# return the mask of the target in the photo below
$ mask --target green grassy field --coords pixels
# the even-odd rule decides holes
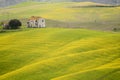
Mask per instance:
[[[52,80],[89,80],[119,80],[120,78],[120,48],[120,33],[116,33],[102,32],[95,31],[82,29],[74,29],[54,28],[47,28],[43,29],[29,29],[14,31],[10,31],[2,33],[0,33],[0,76],[0,80]]]
[[[104,6],[108,6],[110,6],[109,5],[93,3],[91,2],[68,2],[54,3],[46,2],[48,3],[42,2],[44,3],[34,2],[26,2],[15,6],[13,6],[6,8],[0,9],[0,20],[7,20],[12,18],[16,18],[21,19],[23,20],[32,16],[40,16],[46,18],[47,26],[50,27],[73,27],[78,28],[78,27],[91,29],[104,30],[111,30],[115,27],[116,28],[120,28],[120,22],[119,24],[120,18],[120,7],[106,7]],[[103,6],[105,7],[99,7],[102,6]]]
[[[119,28],[120,26],[119,19],[120,21],[120,7],[106,7],[102,4],[97,4],[89,2],[81,3],[68,2],[56,3],[42,3],[32,2],[23,3],[18,5],[7,8],[0,9],[0,20],[6,20],[10,19],[15,18],[21,19],[24,23],[23,27],[25,27],[25,22],[27,17],[33,16],[41,16],[46,18],[46,22],[47,28],[23,28],[19,30],[12,30],[0,31],[0,80],[119,80],[120,78],[120,32],[112,32],[89,30],[90,29],[106,30],[110,30],[115,27]],[[99,7],[101,6],[93,7],[96,5],[103,5],[104,7]],[[82,28],[90,28],[88,29],[80,29]],[[62,28],[64,27],[71,27],[69,28]]]

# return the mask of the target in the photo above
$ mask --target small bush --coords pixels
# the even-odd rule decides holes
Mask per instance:
[[[120,28],[113,28],[113,31],[118,32],[116,31],[120,31]]]
[[[0,22],[0,26],[4,25],[3,24],[3,22]]]
[[[117,28],[113,28],[113,31],[117,31]]]
[[[4,24],[3,30],[4,29],[10,29],[10,26],[8,24]]]

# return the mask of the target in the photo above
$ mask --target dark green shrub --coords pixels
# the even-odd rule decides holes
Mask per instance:
[[[10,29],[19,29],[20,27],[21,25],[22,27],[22,24],[20,20],[16,19],[11,19],[13,20],[10,20],[8,24],[10,27]]]
[[[117,28],[113,28],[113,31],[117,31]]]

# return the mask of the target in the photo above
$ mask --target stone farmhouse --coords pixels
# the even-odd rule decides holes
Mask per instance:
[[[30,28],[44,28],[45,26],[45,19],[41,17],[36,16],[32,16],[28,19],[27,23],[27,27]]]

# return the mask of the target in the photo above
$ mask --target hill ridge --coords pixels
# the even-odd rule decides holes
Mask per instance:
[[[86,1],[89,2],[87,1],[99,3],[112,4],[116,5],[120,4],[120,0],[32,0],[32,1],[45,2],[84,2]],[[31,0],[0,0],[0,7],[4,7],[17,4],[22,2],[26,2]]]

